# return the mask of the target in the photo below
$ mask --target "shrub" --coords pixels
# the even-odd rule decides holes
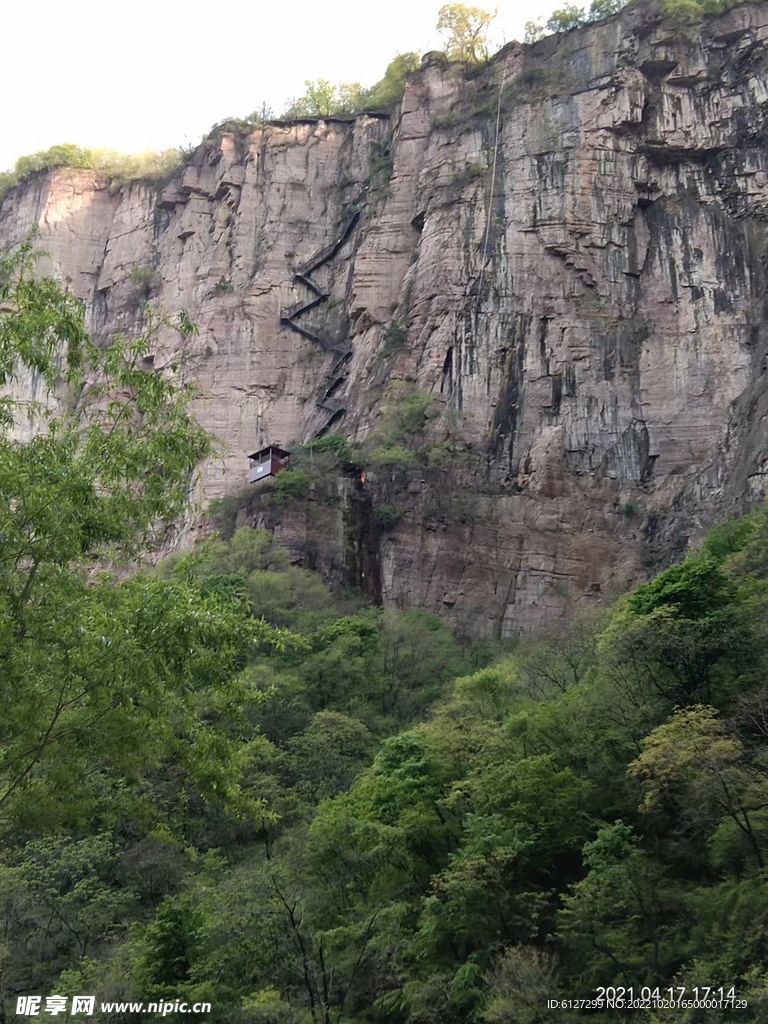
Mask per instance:
[[[149,296],[153,288],[159,285],[160,281],[159,274],[151,267],[144,265],[136,265],[131,268],[128,276],[130,284],[135,288],[137,292],[145,298]]]
[[[408,324],[402,319],[394,318],[386,327],[383,333],[384,339],[384,343],[381,354],[386,357],[401,349],[406,345],[408,338]]]
[[[373,514],[378,525],[384,530],[392,529],[398,523],[402,517],[401,511],[395,506],[391,504],[382,504],[374,507]]]
[[[17,184],[18,180],[16,175],[11,170],[6,172],[0,172],[0,202],[4,198],[7,193]]]
[[[375,466],[409,466],[419,453],[424,451],[424,431],[435,405],[435,400],[431,393],[411,382],[393,381],[387,387],[384,397],[384,411],[379,421],[360,448],[360,457]]]
[[[157,184],[164,182],[189,160],[194,152],[194,146],[188,149],[173,148],[158,152],[149,151],[139,154],[129,155],[106,149],[99,149],[92,151],[92,161],[88,166],[122,182],[141,181]]]
[[[234,531],[234,526],[238,508],[238,502],[236,496],[231,495],[223,497],[211,499],[207,511],[217,531],[225,540],[229,539]]]
[[[214,594],[222,599],[239,601],[245,599],[246,585],[246,577],[239,573],[228,573],[226,574],[216,574],[206,577],[201,583],[201,592],[206,596]]]
[[[401,445],[392,445],[388,446],[379,446],[372,449],[368,457],[368,461],[372,466],[376,467],[380,466],[399,467],[403,468],[411,465],[415,458],[415,452]]]
[[[592,0],[588,17],[588,21],[594,21],[609,17],[619,12],[626,4],[628,0]]]
[[[315,439],[306,446],[309,451],[323,453],[330,453],[337,456],[339,459],[346,460],[350,457],[350,451],[348,442],[346,438],[339,434],[331,433]]]
[[[531,103],[546,96],[567,90],[567,86],[562,70],[534,64],[524,69],[505,89],[502,102],[504,109],[508,109],[513,103]]]
[[[448,440],[439,440],[431,444],[427,451],[428,464],[432,467],[444,467],[450,464],[455,455],[455,447],[452,441]]]
[[[215,527],[222,540],[228,541],[235,533],[237,516],[240,509],[254,494],[253,485],[249,484],[237,493],[210,500],[208,512]]]
[[[519,84],[529,87],[545,83],[549,76],[546,68],[539,65],[533,65],[523,70],[516,80]]]
[[[479,178],[483,177],[486,171],[486,166],[481,162],[476,160],[470,162],[463,167],[452,174],[450,180],[452,184],[462,188]]]
[[[742,0],[663,0],[663,9],[667,18],[673,25],[681,27],[699,22],[705,14],[720,13],[738,5]]]
[[[38,152],[20,157],[12,170],[0,174],[0,202],[8,191],[29,175],[35,172],[63,167],[90,168],[118,181],[145,181],[157,184],[167,179],[189,159],[193,150],[185,151],[178,148],[132,155],[108,149],[90,149],[69,143],[63,143]]]
[[[274,483],[270,493],[270,499],[273,504],[282,504],[305,496],[308,490],[310,482],[309,474],[300,469],[289,468],[280,472],[274,479]]]
[[[380,426],[384,435],[396,443],[405,440],[411,440],[424,429],[435,400],[431,393],[412,383],[401,381],[392,381],[385,391],[385,398],[388,406]]]
[[[438,130],[440,129],[453,127],[459,123],[461,118],[458,112],[453,110],[446,113],[435,115],[432,119],[432,127]]]
[[[371,184],[385,184],[389,182],[393,171],[393,158],[390,146],[390,141],[388,139],[381,142],[377,141],[373,143],[371,150],[372,158],[369,180]]]
[[[14,170],[18,177],[23,177],[40,170],[66,166],[83,168],[92,166],[94,156],[92,151],[73,144],[60,144],[51,147],[47,150],[20,157],[16,162]]]
[[[402,99],[404,93],[407,76],[418,69],[420,64],[420,58],[416,53],[408,52],[403,54],[399,54],[388,64],[384,77],[370,89],[364,98],[366,106],[376,109],[393,109]]]

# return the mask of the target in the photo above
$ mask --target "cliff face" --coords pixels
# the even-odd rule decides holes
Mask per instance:
[[[412,79],[396,118],[371,116],[217,132],[162,192],[145,185],[111,186],[89,171],[60,170],[26,182],[0,208],[0,246],[17,242],[35,222],[51,269],[85,300],[96,338],[141,327],[141,295],[128,276],[133,266],[153,268],[152,297],[168,312],[184,306],[201,328],[185,355],[204,392],[197,415],[230,446],[204,473],[210,496],[235,492],[247,481],[247,453],[267,443],[307,440],[328,427],[361,439],[375,424],[387,380],[411,380],[432,393],[444,412],[454,412],[454,463],[439,471],[409,471],[400,488],[401,523],[383,536],[357,525],[385,601],[431,606],[474,635],[511,635],[589,605],[640,576],[644,567],[679,550],[703,524],[761,494],[768,471],[765,289],[768,242],[768,7],[750,4],[713,19],[683,38],[643,11],[629,9],[606,22],[529,46],[511,44],[476,75],[435,59]],[[318,565],[348,565],[349,538],[339,515],[314,542]],[[306,524],[295,512],[273,521],[289,543],[306,548]],[[154,367],[178,356],[173,337],[158,335]],[[374,496],[391,496],[392,478],[380,473],[365,485]],[[358,519],[372,502],[356,496]]]

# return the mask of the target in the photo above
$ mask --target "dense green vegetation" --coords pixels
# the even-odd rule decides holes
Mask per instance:
[[[20,157],[12,170],[0,173],[0,202],[13,186],[34,172],[62,167],[90,168],[98,171],[111,178],[122,181],[145,180],[153,182],[162,181],[171,176],[175,170],[183,164],[186,155],[181,149],[168,149],[159,153],[150,152],[134,155],[123,154],[109,149],[91,149],[67,143],[52,146],[47,150]]]
[[[195,468],[215,447],[188,413],[193,392],[178,366],[166,377],[144,366],[156,320],[139,339],[118,338],[102,353],[86,337],[81,306],[52,280],[35,280],[31,245],[0,259],[0,389],[29,374],[63,399],[51,407],[0,394],[0,1011],[10,1019],[19,994],[93,992],[101,1000],[172,998],[212,1002],[211,1021],[254,1024],[567,1024],[584,1016],[576,1010],[547,1008],[547,1000],[594,996],[601,985],[664,993],[672,986],[734,989],[749,1009],[599,1010],[588,1014],[595,1021],[758,1022],[768,1018],[768,663],[768,508],[721,526],[684,563],[670,567],[599,614],[501,651],[499,643],[462,647],[441,621],[423,610],[372,609],[359,594],[333,591],[316,575],[296,565],[267,532],[229,527],[194,551],[150,567],[140,562],[187,509]],[[351,458],[384,478],[444,468],[455,452],[450,423],[437,434],[433,398],[411,384],[395,384],[384,395],[377,427],[355,448],[335,433],[299,450],[267,494],[274,505],[300,501]],[[310,83],[293,116],[396,103],[415,56],[403,55],[372,91],[341,94],[327,83]],[[109,167],[78,147],[61,146],[18,162],[13,179],[53,165]],[[381,531],[394,528],[404,514],[384,485],[373,515]],[[406,343],[408,324],[395,318],[387,331],[384,358]],[[709,9],[696,0],[668,0],[668,13],[683,20]],[[152,292],[154,271],[136,266],[130,280],[140,297]],[[468,61],[483,47],[482,19],[471,22]],[[195,329],[183,312],[172,325],[186,339]],[[30,441],[17,441],[31,417],[39,429]]]
[[[768,573],[768,513],[763,511],[713,532],[702,550],[627,596],[603,616],[521,646],[507,658],[449,681],[467,662],[438,621],[421,613],[349,612],[308,574],[291,567],[267,535],[244,530],[167,570],[240,595],[254,613],[302,638],[281,651],[252,654],[242,676],[254,688],[237,727],[251,751],[247,789],[263,818],[216,819],[176,877],[176,888],[108,960],[89,960],[78,983],[129,993],[142,983],[148,942],[154,962],[168,963],[179,944],[185,949],[185,968],[173,976],[173,992],[210,996],[223,1013],[243,1020],[522,1021],[577,1019],[561,1012],[546,1015],[546,998],[593,993],[598,985],[735,987],[753,1008],[735,1019],[760,1021],[765,1011],[765,874],[768,810],[764,674]],[[682,1011],[643,1019],[720,1020],[734,1016]]]
[[[750,1009],[636,1013],[637,1021],[762,1021],[768,1010],[768,691],[765,684],[768,617],[768,509],[713,530],[702,548],[598,615],[521,644],[502,658],[487,645],[463,651],[440,621],[426,612],[371,609],[354,593],[334,593],[261,531],[242,529],[158,565],[126,573],[126,557],[153,545],[184,507],[194,467],[212,443],[188,415],[189,386],[141,366],[149,339],[119,339],[103,354],[90,346],[78,304],[52,280],[34,281],[29,245],[0,264],[0,387],[34,367],[42,382],[80,400],[50,410],[3,399],[0,471],[0,703],[0,976],[5,1017],[12,1015],[18,993],[96,993],[100,1000],[175,998],[211,1001],[213,1020],[251,1024],[565,1022],[579,1019],[575,1010],[547,1010],[547,999],[591,996],[599,986],[734,988]],[[430,411],[419,391],[406,390],[391,402],[368,454],[419,434]],[[308,458],[342,459],[350,453],[343,439],[331,434]],[[45,427],[30,442],[13,441],[13,429],[31,414]],[[629,1019],[606,1008],[590,1017],[601,1022]],[[194,329],[183,314],[176,325],[183,338]]]
[[[416,53],[399,54],[388,64],[384,77],[372,87],[364,87],[357,83],[336,85],[325,79],[305,82],[306,92],[302,97],[290,101],[282,116],[286,118],[308,117],[319,117],[348,114],[363,110],[392,110],[402,99],[407,75],[419,68],[420,58]]]
[[[617,13],[627,5],[630,0],[592,0],[589,9],[567,2],[560,8],[554,10],[545,24],[531,21],[526,23],[525,42],[535,42],[546,34],[565,32],[580,26],[603,19]],[[661,0],[660,9],[672,25],[683,26],[699,22],[705,15],[722,13],[744,2],[744,0]]]

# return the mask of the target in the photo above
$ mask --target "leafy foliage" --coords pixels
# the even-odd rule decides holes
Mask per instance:
[[[124,182],[143,180],[154,183],[162,181],[171,176],[185,161],[188,155],[180,149],[170,149],[159,152],[147,152],[135,155],[124,154],[108,149],[90,149],[69,143],[55,145],[46,150],[19,157],[12,170],[0,174],[0,202],[16,184],[35,172],[62,167],[89,168],[97,171],[108,177]]]
[[[374,507],[374,518],[381,528],[385,530],[394,527],[400,521],[402,514],[398,508],[391,504],[381,504]]]
[[[187,508],[190,481],[198,462],[213,451],[213,441],[193,420],[187,408],[196,391],[181,381],[142,369],[150,338],[116,339],[105,351],[97,351],[84,332],[81,306],[52,279],[35,280],[30,242],[3,259],[3,298],[6,310],[0,329],[0,372],[6,382],[25,370],[38,376],[45,390],[57,385],[65,400],[59,410],[52,398],[32,405],[4,397],[0,466],[0,648],[4,681],[0,702],[0,836],[13,825],[21,834],[101,819],[110,821],[135,799],[123,786],[128,779],[136,787],[170,755],[181,771],[196,774],[201,790],[230,785],[226,778],[207,778],[206,751],[218,742],[205,724],[206,692],[216,690],[223,698],[243,651],[270,632],[250,619],[228,594],[206,593],[190,581],[116,575],[125,559],[151,547],[160,532]],[[14,440],[14,426],[21,414],[35,418],[39,429],[27,443]],[[184,339],[194,329],[183,313],[174,325]],[[188,744],[193,731],[200,743]]]
[[[680,27],[701,21],[704,15],[722,13],[738,5],[741,0],[663,0],[663,10],[672,24]]]
[[[259,893],[247,911],[269,921],[269,941],[258,952],[244,939],[249,927],[241,912],[226,928],[221,921],[190,972],[199,983],[214,981],[218,953],[223,947],[269,979],[283,1013],[336,1013],[364,1020],[372,1005],[383,1020],[539,1020],[534,992],[549,998],[602,985],[739,984],[759,998],[758,964],[765,932],[759,903],[766,843],[766,765],[759,738],[768,734],[768,702],[762,685],[765,571],[754,572],[768,535],[764,511],[740,525],[717,530],[701,553],[636,590],[607,615],[520,646],[512,656],[457,680],[448,696],[440,685],[411,702],[426,678],[455,673],[454,656],[427,620],[353,617],[324,626],[299,670],[300,687],[284,673],[281,688],[304,732],[299,739],[282,740],[286,712],[261,718],[269,741],[304,760],[280,833],[271,832],[269,857],[221,873],[214,886],[219,906],[225,892]],[[670,621],[693,660],[712,623],[728,623],[728,641],[708,684],[712,704],[699,705],[663,682],[676,666],[664,645],[635,645],[631,664],[622,651],[634,629]],[[409,724],[373,750],[382,722],[373,709]],[[752,644],[751,664],[728,654]],[[432,716],[416,725],[428,705]]]
[[[407,75],[416,70],[420,63],[418,55],[413,53],[399,54],[390,62],[382,79],[370,88],[363,87],[358,83],[335,84],[325,79],[305,80],[306,93],[302,96],[289,102],[282,116],[289,119],[305,117],[323,117],[345,115],[365,110],[393,110],[403,97]]]
[[[397,54],[388,65],[383,78],[370,89],[370,94],[364,97],[365,105],[373,109],[380,109],[393,110],[401,100],[403,96],[407,76],[417,70],[420,65],[420,59],[418,54],[411,52]]]
[[[10,1017],[19,991],[94,992],[99,999],[206,998],[219,1022],[462,1024],[542,1021],[546,1001],[594,992],[596,986],[732,986],[750,1005],[742,1020],[758,1022],[766,1015],[768,803],[768,508],[716,528],[698,551],[597,615],[519,643],[503,657],[468,657],[439,618],[423,610],[373,609],[301,568],[267,532],[241,528],[150,568],[130,565],[186,507],[194,468],[214,447],[191,417],[182,364],[166,376],[143,367],[149,339],[118,339],[98,352],[84,332],[81,307],[55,281],[35,279],[31,246],[3,258],[0,385],[35,372],[43,398],[32,406],[5,395],[0,443],[0,910],[3,1013]],[[368,457],[429,460],[433,397],[404,383],[388,394]],[[296,466],[274,480],[301,481],[318,459],[338,465],[351,454],[345,438],[330,434],[295,452]],[[31,415],[39,428],[28,442],[14,439],[19,419]],[[674,1019],[703,1024],[709,1011],[683,1007]],[[590,1017],[605,1024],[622,1018],[605,1006]],[[632,1020],[658,1024],[659,1014],[639,1009]],[[182,339],[194,329],[184,314],[175,322]]]
[[[346,96],[341,92],[341,88],[324,79],[313,80],[305,80],[306,93],[291,103],[284,113],[285,117],[299,117],[306,116],[323,117],[344,112],[348,108],[345,106]]]
[[[130,268],[128,276],[129,281],[134,287],[139,295],[144,298],[148,297],[153,289],[159,282],[159,276],[157,272],[150,267],[145,265],[136,265]]]
[[[445,52],[448,59],[472,62],[489,59],[489,50],[488,29],[496,16],[478,8],[469,6],[459,2],[444,4],[440,9],[436,30],[445,37]]]
[[[561,8],[554,10],[543,27],[539,22],[527,21],[525,28],[525,42],[530,44],[539,40],[547,33],[567,32],[574,28],[604,19],[617,13],[627,5],[628,0],[593,0],[588,10],[568,2]],[[682,27],[698,22],[707,14],[722,13],[737,5],[741,0],[662,0],[662,9],[669,23],[674,27]]]
[[[161,992],[211,999],[222,1019],[241,1014],[262,1021],[365,1020],[370,1012],[391,1021],[538,1021],[541,1001],[605,985],[736,984],[758,1005],[765,986],[759,969],[765,941],[763,866],[768,844],[768,765],[764,751],[768,706],[764,684],[768,513],[759,509],[746,520],[716,529],[699,553],[643,585],[604,615],[519,645],[514,653],[472,673],[446,628],[428,613],[356,609],[290,560],[269,534],[246,529],[161,565],[157,575],[108,585],[130,603],[134,587],[150,624],[154,591],[163,605],[164,632],[176,633],[167,602],[176,587],[265,630],[289,630],[278,649],[259,640],[220,669],[221,657],[176,655],[188,689],[204,698],[198,721],[180,712],[178,683],[141,687],[148,708],[111,706],[110,757],[99,784],[120,813],[109,816],[95,791],[84,815],[51,816],[52,794],[40,786],[17,819],[29,838],[6,840],[7,864],[0,880],[6,935],[37,934],[52,906],[68,924],[45,931],[46,967],[33,976],[64,988],[88,983],[96,992]],[[392,421],[396,431],[423,421],[425,405],[415,400]],[[50,766],[58,780],[77,762],[62,744]],[[14,943],[15,971],[30,970],[25,943]],[[702,680],[686,671],[706,668],[709,704],[698,701]],[[145,781],[138,802],[119,782],[140,777]],[[78,741],[93,758],[100,748],[80,729]],[[648,640],[673,628],[676,646]],[[345,454],[343,438],[319,446]],[[92,673],[106,671],[87,648]]]
[[[279,504],[303,496],[306,492],[310,481],[307,473],[298,468],[290,467],[276,476],[271,494],[272,501]]]
[[[430,393],[408,382],[393,381],[388,386],[384,396],[383,411],[375,428],[371,432],[362,446],[361,456],[373,465],[393,463],[406,464],[414,459],[417,449],[423,448],[426,443],[425,429],[434,409],[435,401]]]

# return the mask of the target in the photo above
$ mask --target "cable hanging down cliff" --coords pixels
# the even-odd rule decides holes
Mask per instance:
[[[481,297],[487,259],[487,253],[490,231],[496,176],[500,133],[502,97],[506,76],[506,66],[503,67],[498,95],[496,116],[494,150],[490,192],[486,214],[486,221],[479,282],[475,306],[475,316],[477,313]]]

